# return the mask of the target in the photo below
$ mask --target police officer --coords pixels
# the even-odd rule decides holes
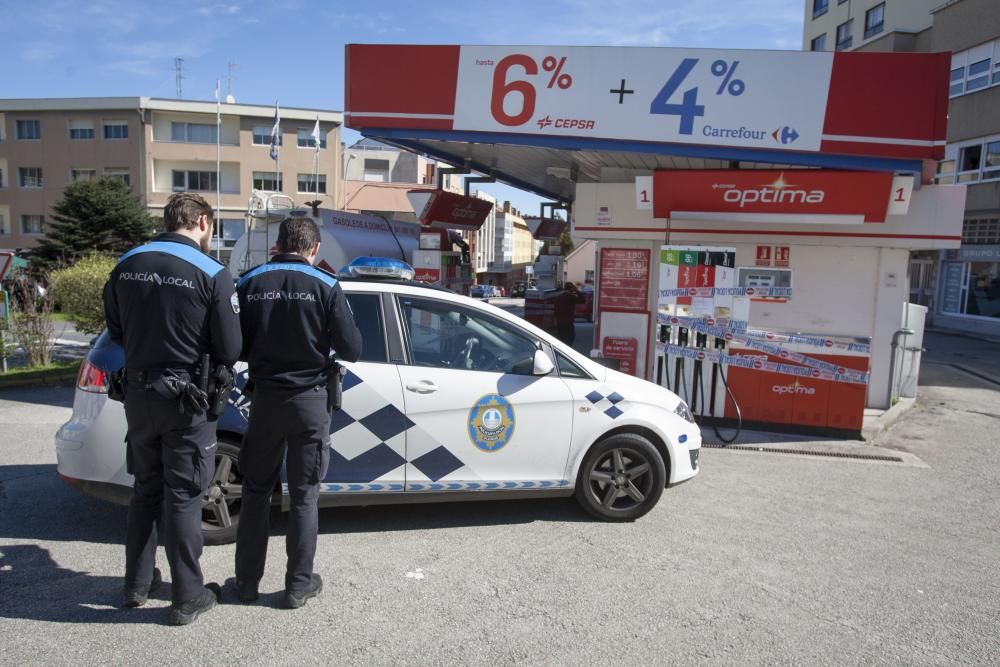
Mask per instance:
[[[290,504],[286,545],[285,607],[298,608],[320,593],[323,580],[312,570],[317,541],[319,481],[324,478],[329,461],[330,409],[327,386],[339,381],[330,355],[333,350],[340,360],[357,361],[361,352],[361,337],[344,294],[333,275],[313,267],[320,245],[320,231],[312,219],[294,216],[281,222],[274,257],[267,263],[242,275],[237,286],[244,339],[241,358],[249,362],[249,380],[253,386],[249,425],[240,454],[240,468],[243,478],[241,516],[237,533],[236,566],[237,590],[242,603],[258,599],[258,586],[264,570],[269,528],[270,501],[287,451],[286,467]]]
[[[207,354],[217,363],[232,366],[240,352],[239,306],[232,277],[223,265],[206,255],[213,230],[213,210],[204,198],[187,192],[171,195],[164,209],[165,233],[122,256],[104,288],[106,324],[111,338],[123,346],[125,355],[125,402],[128,470],[135,476],[134,491],[128,512],[126,542],[125,606],[138,608],[161,581],[155,566],[158,527],[163,529],[172,582],[169,624],[186,625],[216,605],[218,586],[205,587],[199,561],[203,546],[201,527],[202,497],[215,471],[216,424],[207,412],[208,396],[199,381]]]

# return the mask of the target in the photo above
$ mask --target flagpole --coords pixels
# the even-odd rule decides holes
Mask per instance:
[[[314,189],[314,193],[319,199],[318,184],[318,159],[320,148],[320,139],[319,132],[317,131],[314,138],[315,142],[313,167]],[[317,114],[316,123],[316,129],[319,129],[319,117]]]
[[[220,259],[223,240],[221,210],[221,113],[220,87],[221,81],[217,79],[216,93],[217,111],[217,182],[216,195],[217,193],[216,218],[217,232],[216,259]]]

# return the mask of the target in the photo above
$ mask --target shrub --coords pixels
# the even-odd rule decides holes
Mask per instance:
[[[104,328],[105,322],[103,302],[103,289],[110,273],[114,267],[116,260],[110,256],[98,254],[90,254],[83,257],[73,266],[53,272],[50,277],[54,301],[59,304],[61,310],[78,331],[88,334],[97,334]]]
[[[29,366],[44,366],[50,363],[52,349],[54,345],[53,335],[54,331],[51,318],[52,308],[52,298],[35,280],[25,275],[21,275],[14,280],[13,289],[14,294],[11,327],[13,335],[17,342],[24,350]]]

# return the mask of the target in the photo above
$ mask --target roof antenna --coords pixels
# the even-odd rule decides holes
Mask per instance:
[[[227,91],[226,104],[235,104],[235,98],[232,93],[232,88],[233,72],[238,66],[238,64],[230,61],[227,65]]]
[[[176,93],[176,99],[182,99],[182,81],[184,77],[183,74],[183,59],[177,56],[174,60],[175,75]]]

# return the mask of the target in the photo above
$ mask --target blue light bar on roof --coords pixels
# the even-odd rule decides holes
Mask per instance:
[[[400,280],[412,280],[415,274],[414,269],[407,263],[401,260],[390,258],[366,256],[357,258],[341,270],[341,274],[360,277],[393,279]]]

